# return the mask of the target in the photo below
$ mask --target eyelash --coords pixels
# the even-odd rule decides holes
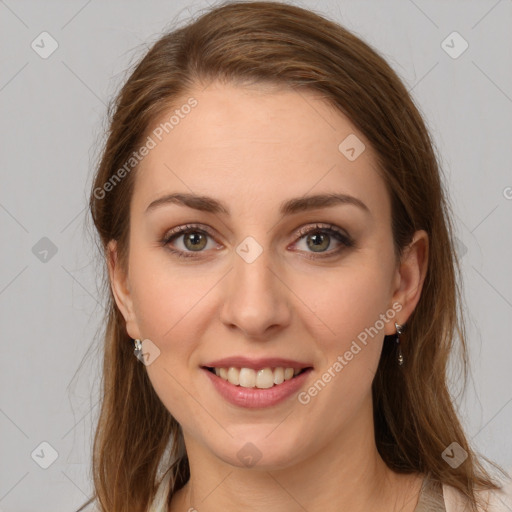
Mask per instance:
[[[297,237],[297,241],[312,233],[322,233],[333,237],[344,246],[326,253],[317,253],[312,257],[310,252],[306,257],[313,260],[331,257],[338,254],[345,248],[350,248],[356,246],[353,239],[339,230],[333,224],[324,225],[316,224],[315,226],[302,228],[296,233]],[[214,238],[213,234],[207,227],[194,224],[187,224],[189,225],[180,226],[165,235],[160,242],[168,250],[179,258],[196,258],[195,251],[182,251],[169,247],[170,242],[182,235],[192,233],[199,233]],[[196,251],[198,253],[205,251]]]

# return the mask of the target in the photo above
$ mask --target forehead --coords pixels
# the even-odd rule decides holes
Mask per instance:
[[[372,148],[347,117],[324,101],[317,93],[285,89],[275,90],[257,86],[245,87],[215,82],[204,89],[193,90],[175,102],[175,106],[153,124],[148,132],[155,145],[142,160],[137,171],[134,201],[142,207],[163,194],[177,191],[214,196],[227,203],[257,207],[279,205],[284,198],[300,196],[308,193],[339,192],[359,197],[373,210],[386,209],[385,185],[377,170]],[[353,147],[356,151],[354,160],[354,152],[345,153]],[[195,107],[185,107],[195,103]]]

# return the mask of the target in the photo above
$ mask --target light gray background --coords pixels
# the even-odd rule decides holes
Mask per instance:
[[[0,0],[0,101],[2,133],[0,207],[2,241],[0,275],[1,370],[0,375],[0,511],[72,511],[93,491],[89,478],[90,453],[93,429],[98,412],[100,360],[94,350],[87,351],[98,339],[103,299],[99,293],[95,248],[85,229],[87,194],[105,123],[106,103],[119,88],[127,69],[166,28],[207,6],[207,2],[59,1],[48,2]],[[309,0],[299,3],[333,17],[381,51],[409,87],[432,132],[438,148],[456,218],[460,252],[463,257],[472,370],[468,388],[457,404],[469,436],[479,451],[508,468],[512,468],[512,389],[510,371],[512,360],[512,172],[512,141],[511,1],[326,1]],[[42,59],[30,46],[43,30],[49,32],[60,46],[48,59]],[[440,43],[455,30],[470,44],[467,50],[455,60],[446,53]],[[58,459],[47,469],[42,469],[30,455],[45,440],[58,452]],[[41,262],[31,249],[45,236],[57,247],[57,253]],[[454,393],[460,394],[460,381],[454,378]]]

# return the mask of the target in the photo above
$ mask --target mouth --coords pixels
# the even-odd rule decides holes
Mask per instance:
[[[242,367],[213,367],[203,366],[202,368],[235,386],[246,388],[268,389],[279,386],[285,382],[293,379],[304,373],[312,370],[312,367],[299,368],[283,367],[267,367],[256,370],[255,369]]]

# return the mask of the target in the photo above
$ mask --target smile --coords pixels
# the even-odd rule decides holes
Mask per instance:
[[[289,399],[304,387],[309,376],[314,371],[312,367],[291,369],[291,367],[265,367],[258,370],[244,367],[216,367],[202,366],[202,370],[204,375],[211,384],[220,397],[235,406],[251,409],[258,409],[275,406]],[[267,385],[267,388],[260,388],[256,384]],[[250,386],[243,386],[242,384],[250,384]],[[280,383],[276,384],[273,379]],[[235,382],[230,382],[229,378]]]
[[[257,370],[251,368],[223,367],[205,367],[207,370],[233,385],[248,388],[268,389],[280,385],[284,382],[292,379],[306,370],[308,368],[290,368],[278,367],[272,368],[268,367]]]

